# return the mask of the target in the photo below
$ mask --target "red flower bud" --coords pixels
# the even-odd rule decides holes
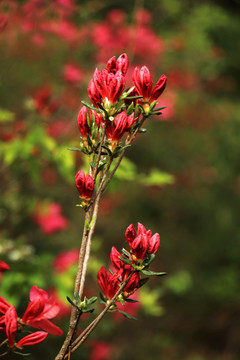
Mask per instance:
[[[89,98],[92,102],[95,107],[98,107],[97,103],[101,103],[102,101],[101,95],[100,94],[96,88],[96,87],[93,80],[90,81],[90,82],[87,90]]]
[[[87,114],[88,112],[86,107],[84,105],[80,110],[78,114],[77,121],[79,130],[83,138],[86,139],[87,135],[88,132],[89,134],[89,127],[87,121]]]
[[[136,232],[133,224],[131,224],[131,226],[130,224],[126,230],[125,235],[125,237],[129,244],[130,247],[132,242],[136,236]]]
[[[48,334],[47,332],[42,331],[38,331],[36,332],[26,336],[19,341],[17,342],[15,346],[18,348],[22,348],[24,346],[34,345],[39,343],[43,341],[44,341]]]
[[[131,128],[133,124],[136,120],[138,118],[134,118],[134,113],[133,113],[129,116],[127,116],[127,114],[125,110],[124,110],[115,117],[114,121],[111,122],[109,121],[106,126],[106,134],[109,140],[115,141],[119,141],[125,132],[128,132]]]
[[[76,174],[75,179],[75,184],[79,192],[81,198],[88,200],[90,199],[93,193],[94,189],[94,181],[91,175],[87,174],[85,178],[85,175],[82,169]]]
[[[133,76],[133,82],[136,90],[138,94],[143,96],[143,99],[140,100],[140,102],[146,100],[150,102],[150,103],[157,99],[161,95],[164,90],[166,86],[167,78],[165,75],[161,75],[161,76],[158,80],[154,88],[151,87],[153,87],[153,83],[151,75],[149,69],[145,66],[141,67],[141,68],[137,66],[134,71]]]
[[[129,62],[127,55],[126,53],[122,54],[118,57],[117,62],[115,56],[111,58],[108,60],[106,68],[109,73],[113,73],[114,74],[119,70],[121,71],[124,76],[125,76],[128,68]]]
[[[144,66],[140,69],[141,68],[137,66],[134,71],[133,76],[133,81],[136,91],[137,89],[138,94],[143,96],[144,99],[149,99],[151,95],[153,83],[151,75],[149,69],[145,66]]]

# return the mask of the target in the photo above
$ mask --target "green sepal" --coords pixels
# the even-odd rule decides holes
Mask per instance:
[[[151,276],[162,276],[168,274],[165,272],[155,272],[148,270],[141,270],[141,271],[144,275]]]
[[[134,317],[127,313],[123,311],[118,310],[119,314],[120,313],[127,318],[131,320],[136,320],[138,319]]]

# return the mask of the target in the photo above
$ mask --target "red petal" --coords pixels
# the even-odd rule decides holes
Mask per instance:
[[[16,347],[20,348],[24,346],[34,345],[39,343],[43,341],[44,341],[48,334],[47,332],[39,331],[37,332],[36,332],[26,336],[16,343]]]

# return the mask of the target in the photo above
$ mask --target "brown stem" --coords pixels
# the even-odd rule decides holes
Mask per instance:
[[[121,153],[115,166],[105,183],[102,189],[102,193],[104,192],[108,185],[114,175],[122,160],[122,159],[124,156],[127,148],[125,148]],[[130,145],[132,143],[136,136],[140,128],[143,124],[147,117],[143,117],[138,126],[136,130],[132,134],[128,136],[125,142],[124,146]]]

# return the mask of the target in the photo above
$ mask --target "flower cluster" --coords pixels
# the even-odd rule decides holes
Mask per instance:
[[[158,233],[152,235],[151,230],[148,230],[139,222],[137,232],[132,223],[126,230],[125,236],[130,248],[130,251],[123,249],[121,254],[114,246],[111,250],[110,258],[114,271],[109,272],[102,266],[99,271],[97,277],[99,285],[104,295],[102,298],[107,305],[117,293],[116,301],[120,301],[124,305],[125,301],[129,301],[128,298],[141,286],[145,283],[145,279],[140,279],[140,270],[143,274],[154,275],[164,275],[164,273],[155,273],[144,269],[148,269],[150,264],[153,260],[160,244],[160,237]],[[109,310],[117,310],[117,306],[114,301]],[[125,284],[121,292],[117,294],[121,285]]]
[[[80,109],[77,120],[79,130],[81,134],[80,151],[89,155],[99,150],[100,143],[103,138],[103,146],[113,158],[118,157],[122,149],[121,141],[125,133],[129,135],[138,130],[139,125],[150,115],[161,115],[160,110],[165,107],[156,108],[157,100],[164,90],[166,85],[167,79],[166,75],[161,76],[154,87],[152,77],[150,72],[146,66],[140,67],[135,67],[132,76],[132,86],[126,89],[126,76],[129,65],[129,60],[127,54],[123,53],[117,58],[114,56],[107,61],[106,68],[100,70],[96,68],[88,87],[88,96],[92,103],[81,102],[85,105]]]
[[[34,345],[43,341],[49,333],[53,335],[62,335],[62,331],[59,327],[55,325],[49,320],[55,317],[59,311],[59,307],[55,302],[55,300],[48,296],[47,292],[34,285],[30,291],[30,301],[21,319],[18,316],[15,307],[10,305],[4,298],[0,296],[0,314],[3,314],[0,318],[0,331],[5,333],[8,339],[8,346],[10,350],[14,350],[14,349],[29,345]],[[22,331],[26,326],[42,330],[30,334],[17,341],[15,340],[16,334]]]

